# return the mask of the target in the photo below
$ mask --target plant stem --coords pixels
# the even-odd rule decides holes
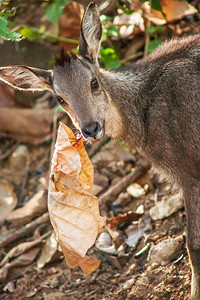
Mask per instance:
[[[27,27],[31,30],[36,33],[38,33],[47,38],[50,38],[57,41],[61,41],[71,43],[78,44],[79,42],[78,40],[62,37],[60,37],[56,35],[46,32],[42,32],[41,30],[37,28],[24,25],[19,25],[14,28],[13,27],[13,31],[17,31],[23,28],[23,27]]]

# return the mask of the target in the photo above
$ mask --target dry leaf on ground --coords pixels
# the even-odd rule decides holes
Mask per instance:
[[[9,108],[0,108],[0,132],[5,133],[10,135],[17,140],[27,142],[36,145],[48,140],[51,136],[52,127],[51,127],[53,120],[54,113],[54,109],[31,109]]]
[[[54,260],[58,259],[61,255],[59,254],[61,253],[58,248],[59,248],[58,242],[55,237],[55,233],[53,232],[49,238],[47,239],[45,244],[42,248],[41,254],[40,255],[37,261],[37,264],[38,268],[41,268],[48,263],[53,261]]]
[[[22,271],[22,267],[25,266],[30,265],[34,260],[38,254],[40,250],[39,246],[35,248],[31,249],[25,253],[16,258],[11,262],[10,263],[6,263],[0,270],[0,282],[4,282],[6,279],[11,277],[15,275],[15,268],[16,268],[20,267]],[[18,269],[17,272],[19,272]]]
[[[161,4],[162,8],[163,11],[166,17],[166,20],[165,18],[161,12],[153,9],[151,9],[151,14],[150,11],[150,7],[149,2],[145,2],[142,7],[143,7],[144,13],[144,17],[148,19],[157,25],[162,25],[167,23],[167,21],[170,22],[181,19],[185,16],[197,13],[197,10],[191,5],[186,1],[165,0],[162,0]]]
[[[43,242],[42,238],[40,238],[34,241],[26,242],[19,244],[13,248],[8,252],[4,258],[0,263],[0,267],[1,267],[8,263],[14,258],[19,256],[31,249],[37,246]]]
[[[106,225],[107,225],[113,230],[120,226],[121,225],[126,223],[127,224],[131,221],[138,221],[142,214],[130,211],[129,212],[122,214],[118,214],[116,217],[110,218],[106,220]]]
[[[22,207],[15,210],[9,213],[7,220],[15,225],[20,225],[25,224],[29,222],[34,218],[38,216],[47,211],[46,194],[46,192],[44,190],[40,190]]]
[[[58,135],[52,162],[52,166],[50,179],[48,203],[50,218],[58,239],[59,243],[64,254],[69,267],[73,267],[80,266],[84,273],[88,274],[94,271],[98,267],[100,262],[95,258],[85,256],[88,249],[93,245],[98,234],[103,225],[103,220],[99,214],[98,199],[92,195],[93,173],[93,169],[92,164],[83,145],[82,139],[78,143],[74,142],[75,138],[72,132],[68,127],[61,123],[58,130]]]

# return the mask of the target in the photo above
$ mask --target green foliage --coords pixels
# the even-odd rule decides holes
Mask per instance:
[[[151,0],[150,3],[152,9],[160,11],[163,15],[165,19],[166,16],[162,9],[162,7],[160,1],[161,0]]]
[[[118,144],[122,146],[124,149],[129,150],[129,148],[127,144],[126,143],[119,140],[117,140]]]
[[[118,38],[119,36],[119,31],[117,27],[111,22],[110,18],[104,15],[101,15],[101,19],[103,28],[102,41],[104,41],[103,45],[100,49],[100,55],[102,64],[107,68],[117,68],[121,66],[121,62],[119,61],[118,56],[114,48],[107,47],[107,45],[106,41],[109,40],[111,44],[111,39],[109,38],[113,37]]]
[[[8,21],[7,18],[13,15],[14,15],[15,11],[7,10],[4,7],[2,10],[2,6],[4,6],[8,5],[8,2],[4,1],[3,2],[0,7],[1,8],[0,15],[0,37],[1,39],[10,40],[19,40],[23,37],[20,34],[13,31],[8,28],[9,23],[12,23]]]
[[[8,29],[8,20],[4,17],[0,17],[0,37],[1,39],[10,40],[19,40],[23,37],[20,34],[15,32]]]
[[[20,34],[24,37],[29,38],[27,39],[40,40],[42,39],[42,34],[44,33],[40,32],[42,33],[34,31],[32,28],[25,26],[20,30]]]
[[[119,7],[125,14],[130,15],[135,11],[127,7],[125,7],[121,5]]]
[[[52,3],[48,4],[45,8],[45,12],[48,19],[54,23],[57,24],[60,17],[63,13],[63,10],[66,4],[67,4],[71,1],[69,0],[56,0]]]
[[[156,25],[158,26],[150,26],[148,29],[148,30],[150,34],[151,35],[156,34],[158,32],[162,31],[162,26],[160,25]]]
[[[148,47],[148,54],[154,51],[162,42],[162,40],[158,38],[158,32],[161,32],[162,30],[162,26],[158,25],[156,26],[150,26],[148,29],[151,39],[149,42]]]
[[[155,10],[157,10],[161,12],[162,12],[162,7],[160,1],[161,0],[151,0],[151,8]]]
[[[100,19],[101,19],[103,30],[102,37],[102,41],[106,40],[109,36],[114,37],[119,37],[119,32],[118,28],[114,25],[111,23],[113,22],[111,22],[109,17],[105,15],[101,15]]]
[[[121,66],[121,62],[118,59],[118,57],[115,50],[111,48],[105,48],[101,47],[100,52],[100,54],[101,60],[104,66],[109,69],[110,68],[119,68]]]
[[[148,47],[148,54],[154,51],[158,46],[162,44],[162,40],[158,39],[156,39],[151,41],[150,40]]]

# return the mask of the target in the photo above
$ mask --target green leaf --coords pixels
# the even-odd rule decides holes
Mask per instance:
[[[133,13],[135,11],[127,7],[125,7],[121,5],[119,7],[125,14],[129,15]]]
[[[57,23],[60,17],[63,13],[63,10],[66,4],[67,4],[71,1],[69,0],[55,0],[57,1],[53,3],[46,6],[45,8],[45,12],[48,19],[54,23]]]
[[[19,40],[23,37],[18,33],[14,32],[8,29],[7,24],[8,26],[8,22],[4,17],[0,17],[0,38],[8,40]]]
[[[27,27],[23,27],[20,32],[21,35],[29,39],[40,40],[42,37],[42,33],[36,32],[31,29],[32,28]]]
[[[119,32],[118,28],[114,25],[109,26],[106,30],[108,35],[115,37],[118,37],[119,36]]]
[[[110,48],[101,48],[100,50],[100,54],[102,62],[105,66],[105,67],[110,68],[119,68],[121,66],[121,62],[119,61],[116,53],[114,49]]]
[[[151,8],[155,10],[157,10],[161,12],[164,12],[162,11],[162,7],[160,1],[161,0],[151,0]]]
[[[152,35],[157,32],[162,31],[162,26],[159,25],[155,26],[151,25],[153,26],[151,26],[148,28],[148,32]]]
[[[148,47],[148,54],[152,52],[161,44],[162,44],[162,40],[158,39],[156,39],[151,41],[150,40]]]

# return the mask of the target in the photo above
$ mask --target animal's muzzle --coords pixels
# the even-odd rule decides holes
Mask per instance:
[[[83,129],[82,127],[82,133],[86,139],[87,138],[89,140],[95,140],[101,138],[103,135],[103,130],[101,126],[98,122],[93,122],[95,123],[91,123],[87,124]]]

